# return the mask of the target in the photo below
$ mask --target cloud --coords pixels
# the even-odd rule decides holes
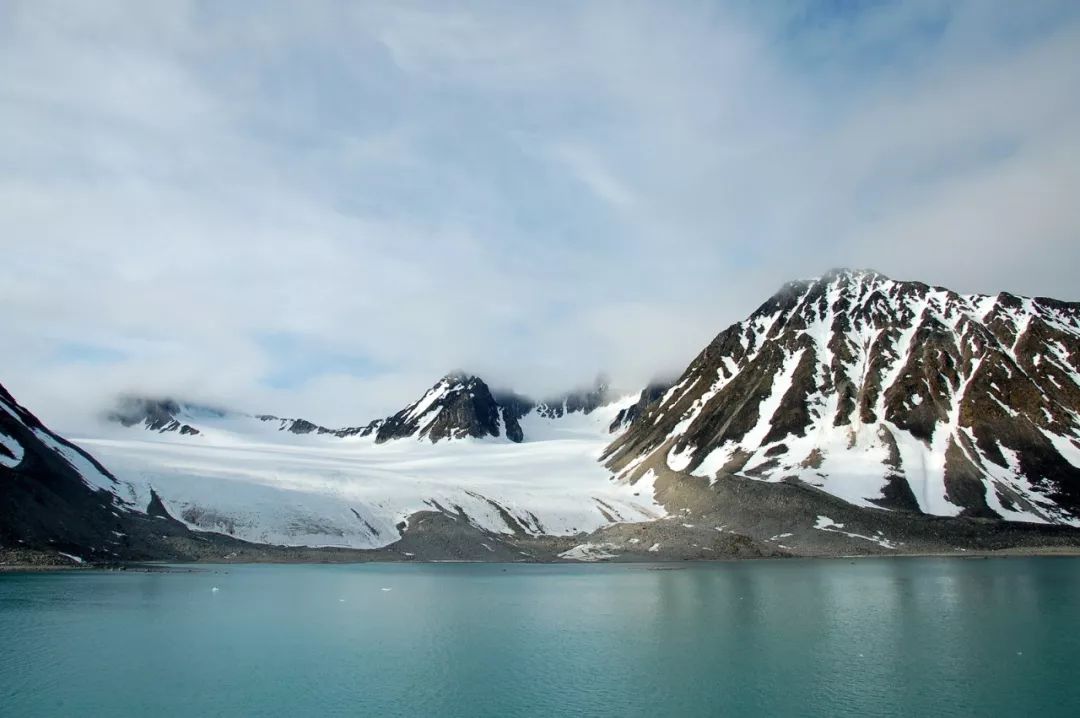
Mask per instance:
[[[599,198],[608,202],[618,208],[629,208],[635,201],[632,192],[586,149],[569,145],[561,145],[554,148],[552,155],[567,166],[574,178],[590,190]]]
[[[119,390],[165,393],[331,423],[356,423],[398,409],[451,367],[472,368],[498,384],[537,394],[584,383],[603,370],[628,387],[683,367],[717,331],[748,313],[784,281],[839,265],[865,266],[966,291],[1011,291],[1078,299],[1072,268],[1079,264],[1080,94],[1069,71],[1080,61],[1080,13],[1071,2],[1032,4],[989,1],[883,3],[841,8],[834,3],[501,3],[285,4],[12,2],[0,9],[0,326],[1,381],[53,424],[75,426]]]

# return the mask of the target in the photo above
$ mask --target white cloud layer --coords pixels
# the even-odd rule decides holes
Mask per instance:
[[[1010,291],[1076,300],[1080,221],[1080,9],[1070,2],[918,2],[871,4],[856,12],[838,12],[834,3],[349,3],[51,2],[34,0],[0,5],[0,381],[50,422],[71,428],[120,390],[165,393],[330,423],[357,423],[399,408],[451,368],[466,367],[497,383],[537,395],[586,382],[601,369],[627,387],[682,368],[718,330],[744,316],[785,281],[839,266],[864,266],[965,291]]]

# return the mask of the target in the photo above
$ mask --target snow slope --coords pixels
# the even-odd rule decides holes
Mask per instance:
[[[637,400],[634,396],[590,412],[546,418],[534,410],[520,420],[529,439],[518,444],[504,438],[464,439],[436,443],[404,440],[376,444],[373,437],[343,438],[270,431],[244,432],[249,423],[227,417],[201,422],[198,435],[160,434],[116,427],[101,435],[76,440],[101,460],[132,492],[138,505],[146,507],[153,487],[171,514],[193,528],[224,532],[246,540],[287,545],[378,547],[397,541],[406,518],[417,511],[437,510],[495,533],[573,534],[616,522],[649,520],[665,513],[653,499],[651,484],[618,482],[597,460],[610,438],[608,427],[620,410]]]
[[[869,270],[838,270],[816,279],[789,283],[748,318],[721,332],[662,398],[651,406],[605,453],[608,466],[630,481],[658,465],[711,478],[734,473],[766,481],[799,480],[859,506],[906,510],[942,516],[964,515],[1080,525],[1080,305],[1050,299],[995,295],[965,295],[915,282],[896,281]]]

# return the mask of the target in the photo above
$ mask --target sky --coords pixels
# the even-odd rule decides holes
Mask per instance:
[[[75,430],[124,392],[165,395],[342,426],[396,412],[453,368],[475,372],[491,384],[541,396],[589,383],[600,371],[625,388],[680,371],[717,332],[748,314],[785,282],[841,266],[862,267],[972,293],[1002,291],[1080,301],[1080,3],[1053,0],[624,2],[75,2],[4,0],[0,13],[0,383],[55,428]]]

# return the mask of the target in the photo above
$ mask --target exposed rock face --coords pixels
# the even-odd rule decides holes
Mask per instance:
[[[376,442],[381,443],[393,439],[408,437],[425,438],[433,442],[444,439],[498,437],[505,427],[507,437],[515,441],[522,441],[522,432],[514,409],[507,410],[500,406],[485,383],[478,378],[461,373],[451,373],[444,377],[430,389],[420,399],[384,421],[376,430]]]
[[[515,443],[526,439],[519,420],[533,412],[545,418],[554,419],[576,412],[589,413],[613,400],[606,382],[599,378],[591,388],[570,393],[539,402],[508,391],[494,392],[478,377],[455,371],[443,378],[420,399],[377,426],[376,439],[379,443],[397,438],[412,437],[426,438],[434,442],[444,439],[495,437],[503,435]]]
[[[788,283],[748,318],[719,333],[664,396],[647,407],[605,454],[609,466],[631,479],[659,467],[713,478],[735,474],[768,481],[796,480],[819,488],[855,504],[926,513],[1080,524],[1080,304],[1010,295],[965,295],[915,282],[896,282],[875,272],[838,270],[814,280]]]
[[[87,453],[49,430],[0,385],[0,545],[15,546],[54,547],[58,550],[80,550],[87,546],[105,547],[118,541],[118,534],[124,534],[125,517],[130,507],[117,495],[122,485],[106,469]]]
[[[262,422],[277,423],[279,431],[284,431],[298,435],[314,434],[319,435],[332,435],[341,438],[352,436],[367,436],[373,433],[383,421],[379,420],[362,426],[333,429],[322,426],[301,418],[286,418],[265,414],[254,417]]]
[[[669,382],[656,381],[651,383],[640,393],[638,401],[634,404],[619,411],[615,419],[609,427],[609,432],[614,434],[626,429],[643,414],[649,405],[664,395],[673,385]]]
[[[573,391],[561,396],[553,397],[537,403],[535,408],[540,415],[549,418],[558,418],[567,414],[579,412],[588,414],[596,409],[609,403],[613,398],[606,378],[602,376],[596,379],[592,387],[583,390]]]

